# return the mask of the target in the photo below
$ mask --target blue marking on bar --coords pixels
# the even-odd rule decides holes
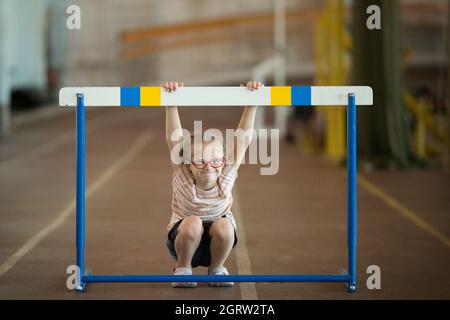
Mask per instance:
[[[292,86],[291,91],[291,105],[294,106],[311,106],[311,86]]]
[[[140,87],[121,87],[120,90],[120,106],[125,107],[139,107],[140,105]]]

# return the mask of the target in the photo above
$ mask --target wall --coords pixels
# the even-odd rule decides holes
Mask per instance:
[[[81,6],[82,16],[82,30],[67,32],[68,46],[68,62],[67,69],[70,79],[66,79],[66,84],[103,85],[158,83],[166,79],[176,79],[190,83],[215,83],[234,82],[248,78],[250,69],[257,63],[273,54],[273,40],[270,22],[265,28],[268,33],[266,39],[256,38],[244,33],[231,43],[226,41],[170,51],[129,60],[121,58],[121,49],[119,38],[121,32],[139,27],[146,27],[232,16],[257,13],[272,10],[273,0],[224,1],[220,0],[190,0],[174,1],[152,0],[119,0],[111,1],[105,0],[95,1],[79,0],[72,2]],[[288,65],[310,70],[313,62],[313,45],[304,46],[304,43],[312,43],[312,23],[299,21],[300,32],[292,33],[288,39],[289,46]],[[292,1],[286,1],[288,10],[322,3],[322,1]]]

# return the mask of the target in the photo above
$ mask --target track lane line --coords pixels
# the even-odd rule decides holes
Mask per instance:
[[[405,218],[424,231],[430,235],[434,238],[438,240],[448,247],[450,247],[450,238],[443,233],[438,230],[428,223],[416,213],[402,204],[397,200],[385,192],[380,188],[363,177],[358,174],[358,184],[365,190],[376,197],[382,200],[386,204],[400,214]]]
[[[64,209],[57,214],[56,218],[34,235],[4,262],[0,266],[0,277],[10,270],[28,253],[34,248],[47,236],[53,231],[62,225],[75,211],[75,199],[73,199]],[[128,148],[124,154],[104,171],[86,190],[86,201],[91,197],[109,181],[110,181],[113,176],[135,159],[151,140],[149,131],[147,130],[141,133],[132,145]]]
[[[25,152],[0,162],[0,170],[5,170],[9,169],[9,166],[18,164],[21,162],[26,162],[51,152],[75,140],[75,129],[71,129],[71,130],[59,133],[58,133],[56,137],[42,144],[30,149]],[[86,135],[90,134],[99,129],[107,127],[115,124],[122,123],[133,120],[133,117],[125,117],[118,114],[113,114],[100,118],[96,118],[90,121],[88,120],[90,124],[86,128]]]

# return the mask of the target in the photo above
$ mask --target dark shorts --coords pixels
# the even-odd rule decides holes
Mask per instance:
[[[200,266],[209,267],[211,259],[210,251],[210,247],[211,239],[209,235],[209,230],[213,222],[214,221],[208,222],[203,222],[203,226],[204,230],[200,243],[196,251],[193,256],[191,263],[192,267],[196,267]],[[179,220],[171,229],[168,234],[167,246],[172,257],[177,261],[177,257],[175,247],[175,239],[178,232],[178,228],[183,220]],[[234,239],[233,248],[236,246],[238,241],[237,236],[236,229],[234,229]]]

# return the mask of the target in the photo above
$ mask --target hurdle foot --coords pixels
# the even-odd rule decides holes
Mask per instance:
[[[348,283],[347,285],[347,289],[349,293],[353,293],[356,292],[357,288],[356,283]]]
[[[87,283],[81,283],[83,284],[78,284],[75,288],[74,290],[78,293],[84,293],[86,291]]]
[[[75,291],[79,293],[84,293],[86,291],[87,287],[87,282],[82,282],[82,283],[78,285],[75,287]],[[85,271],[84,276],[92,275],[93,274],[92,269],[88,268]]]

